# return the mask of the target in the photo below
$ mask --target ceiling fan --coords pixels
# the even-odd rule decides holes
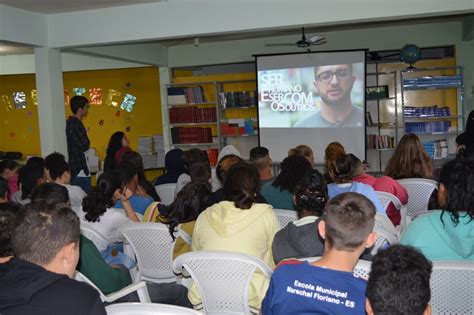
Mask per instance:
[[[264,45],[268,47],[285,46],[295,46],[299,48],[309,48],[310,46],[317,45],[321,45],[327,43],[326,38],[322,35],[316,35],[311,37],[307,39],[305,34],[304,27],[302,29],[302,35],[301,39],[294,43],[274,43],[266,44]]]

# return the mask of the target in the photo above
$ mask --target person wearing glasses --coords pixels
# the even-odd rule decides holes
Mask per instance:
[[[314,83],[315,89],[321,100],[321,106],[319,111],[304,119],[296,122],[295,127],[360,127],[364,125],[364,112],[362,107],[353,104],[351,98],[351,92],[356,78],[353,74],[352,69],[352,64],[341,64],[337,65],[315,66],[315,79]]]

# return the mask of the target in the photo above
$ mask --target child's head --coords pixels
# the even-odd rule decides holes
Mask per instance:
[[[70,207],[69,194],[67,188],[63,186],[52,182],[48,182],[50,183],[45,183],[36,187],[33,191],[31,195],[31,202],[45,202],[53,206],[59,205],[61,206]]]
[[[325,238],[325,250],[333,250],[349,252],[362,251],[367,247],[371,247],[375,241],[377,235],[372,232],[374,225],[376,209],[371,201],[366,197],[357,193],[350,192],[338,195],[330,200],[325,209],[324,221],[319,223],[319,231],[322,237]]]
[[[333,181],[338,184],[343,183],[347,183],[351,181],[353,174],[353,164],[352,160],[350,156],[346,154],[343,154],[336,157],[328,162],[328,172]]]
[[[430,314],[431,309],[428,303],[431,297],[430,286],[430,277],[432,269],[432,264],[425,258],[421,252],[411,247],[399,245],[395,245],[384,250],[380,250],[373,259],[366,292],[367,300],[366,304],[367,314],[406,314],[415,315]]]
[[[26,199],[30,198],[30,196],[35,187],[45,182],[44,173],[44,168],[30,166],[26,165],[20,169],[18,173],[19,175],[19,181],[21,185],[22,199]]]
[[[324,208],[328,200],[327,187],[322,174],[316,170],[312,170],[312,171],[303,177],[303,178],[296,188],[294,195],[294,204],[299,217],[301,218],[308,215],[322,216]]]
[[[4,203],[0,205],[0,264],[2,260],[13,255],[11,245],[11,238],[13,223],[15,217],[20,208],[20,205],[13,203]]]
[[[66,162],[65,156],[62,154],[58,152],[54,152],[45,157],[44,164],[44,165],[46,173],[47,179],[51,181],[53,181],[56,179],[52,179],[50,174],[51,170],[51,169],[56,168],[58,163]],[[56,176],[56,178],[61,176],[62,174],[58,175],[60,176]]]
[[[48,171],[50,179],[55,182],[63,184],[69,184],[71,180],[71,176],[69,164],[64,160],[59,160],[55,163],[51,165],[50,164]]]
[[[257,169],[252,165],[242,162],[232,166],[228,171],[224,181],[223,190],[224,200],[230,201],[234,202],[235,207],[242,209],[250,209],[256,201],[256,196],[259,189],[259,175]]]
[[[191,168],[193,164],[198,163],[210,164],[209,161],[207,153],[197,148],[193,148],[183,153],[183,158],[185,166],[186,172],[189,173],[190,169]]]
[[[8,201],[7,197],[8,195],[8,181],[4,178],[0,176],[0,203],[4,203]]]
[[[19,165],[16,161],[12,160],[5,160],[1,162],[0,163],[0,176],[6,179],[11,178],[9,177],[17,175],[17,170],[18,172]]]
[[[233,165],[244,161],[238,156],[233,154],[231,154],[223,157],[219,162],[216,167],[216,175],[220,182],[223,183],[227,172],[230,168]]]
[[[191,166],[189,173],[191,180],[193,182],[209,183],[211,176],[211,169],[209,164],[201,163],[196,163]]]

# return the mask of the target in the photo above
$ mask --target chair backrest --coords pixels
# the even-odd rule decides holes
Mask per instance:
[[[173,248],[175,243],[170,236],[168,226],[161,223],[148,223],[141,222],[137,223],[130,223],[123,227],[121,231],[129,244],[131,246],[136,257],[138,270],[137,276],[135,280],[147,280],[155,282],[175,282],[176,278],[172,270],[172,256]]]
[[[154,187],[157,193],[160,198],[161,203],[165,205],[169,205],[170,204],[174,201],[175,197],[174,192],[175,194],[176,183],[171,183],[167,184],[162,184]]]
[[[398,197],[392,194],[385,192],[380,191],[376,191],[376,193],[383,207],[385,212],[386,212],[390,204],[393,204],[396,209],[400,211],[401,218],[400,222],[400,226],[401,226],[400,230],[403,231],[406,225],[406,215],[407,215],[406,211],[407,211],[405,206],[401,204],[401,202]]]
[[[434,180],[419,178],[408,178],[406,179],[402,179],[396,180],[407,190],[408,196],[408,202],[406,206],[407,210],[407,216],[413,219],[417,215],[428,211],[428,204],[431,196],[434,190],[438,188],[438,183]]]
[[[292,210],[277,209],[273,209],[274,212],[280,224],[281,229],[282,228],[286,227],[287,224],[294,221],[298,219],[296,211]]]
[[[250,309],[248,303],[248,290],[251,280],[253,274],[258,270],[266,277],[270,279],[272,272],[271,268],[258,258],[248,255],[240,253],[221,251],[198,251],[186,253],[177,257],[174,262],[173,269],[176,274],[181,274],[183,270],[189,274],[193,280],[199,291],[202,299],[203,309],[205,313],[227,313],[250,314]]]
[[[106,309],[108,315],[127,315],[131,314],[138,315],[169,314],[202,314],[201,312],[188,308],[173,305],[153,303],[120,303],[107,306]]]
[[[106,249],[110,242],[101,234],[92,228],[88,226],[83,225],[81,221],[81,223],[80,230],[82,235],[86,237],[93,242],[100,252]]]
[[[433,314],[474,314],[474,263],[470,262],[446,261],[433,261],[433,271],[431,277],[431,303],[433,310]]]
[[[376,213],[373,231],[377,233],[377,239],[371,252],[374,256],[380,248],[382,248],[399,243],[398,232],[394,225],[387,216],[381,213]]]
[[[83,274],[81,272],[77,271],[75,271],[74,278],[75,280],[89,284],[91,286],[98,291],[101,299],[104,303],[106,301],[106,297],[104,293],[89,279]]]
[[[359,259],[353,271],[354,276],[360,278],[367,280],[368,280],[370,271],[371,269],[371,263],[372,262]],[[319,256],[315,256],[317,257],[313,257],[301,258],[297,260],[304,261],[313,262],[318,260],[322,257]]]

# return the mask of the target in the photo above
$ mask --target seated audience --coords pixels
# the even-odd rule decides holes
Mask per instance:
[[[2,177],[0,177],[0,203],[4,203],[8,202],[8,191],[9,193],[8,186],[8,181]]]
[[[394,179],[413,178],[422,178],[433,179],[433,167],[432,162],[421,143],[421,142],[417,135],[413,134],[405,134],[400,140],[399,144],[396,147],[395,151],[385,167],[385,175],[389,176]]]
[[[191,178],[189,172],[192,166],[197,163],[202,163],[206,165],[210,165],[207,153],[197,148],[192,149],[188,150],[183,153],[183,158],[186,172],[180,175],[177,181],[174,195],[176,197],[179,191],[187,184],[191,182]]]
[[[97,231],[111,243],[119,242],[123,242],[123,236],[120,231],[120,227],[131,222],[140,222],[129,200],[132,194],[130,190],[126,187],[125,183],[118,171],[110,171],[101,175],[97,182],[97,186],[93,188],[90,194],[83,199],[83,207],[82,209],[85,214],[81,217],[81,223]],[[121,201],[123,209],[113,208],[117,201]],[[99,248],[101,251],[105,248]]]
[[[31,194],[35,187],[45,182],[44,172],[45,172],[43,167],[25,165],[24,167],[20,168],[18,172],[19,177],[20,189],[22,190],[15,192],[12,196],[12,201],[20,204],[24,205],[30,202],[30,198]]]
[[[366,294],[367,298],[366,311],[368,315],[391,314],[431,315],[431,307],[429,303],[431,297],[430,280],[432,265],[420,252],[410,247],[399,245],[394,245],[384,250],[378,251],[373,260],[367,286]]]
[[[62,160],[58,159],[55,163],[50,164],[46,163],[50,179],[55,183],[59,184],[65,187],[69,194],[70,206],[76,213],[80,213],[79,210],[81,207],[83,198],[87,195],[82,188],[78,186],[70,185],[71,179],[71,174],[69,165],[64,159]],[[48,158],[45,159],[48,161]]]
[[[365,167],[359,158],[352,154],[347,154],[352,158],[353,168],[352,181],[366,184],[372,187],[376,191],[386,192],[391,194],[397,197],[400,201],[403,206],[408,202],[408,194],[406,189],[402,186],[395,180],[388,176],[375,177],[370,175],[365,172]],[[400,211],[396,209],[392,202],[388,207],[386,211],[387,215],[390,219],[394,225],[399,225],[401,220]]]
[[[232,145],[226,145],[226,146],[222,148],[218,155],[217,164],[226,156],[229,155],[233,155],[242,158],[241,153]],[[215,168],[212,172],[212,179],[211,183],[212,187],[212,191],[214,192],[219,189],[222,188],[222,182],[220,182],[217,176]]]
[[[0,204],[0,264],[8,262],[13,256],[11,242],[11,237],[13,225],[14,220],[21,207],[20,205],[10,202]]]
[[[439,180],[438,201],[442,210],[432,211],[428,214],[417,217],[407,228],[401,239],[402,244],[409,245],[419,249],[429,260],[459,260],[474,261],[474,161],[470,160],[454,160],[447,163],[442,167]]]
[[[376,239],[376,234],[372,232],[375,219],[375,209],[370,201],[365,196],[355,193],[345,193],[332,198],[325,209],[325,220],[318,223],[318,229],[321,236],[325,238],[324,253],[321,259],[310,263],[293,260],[284,261],[278,265],[272,276],[269,288],[262,303],[261,314],[365,314],[365,299],[366,281],[355,277],[352,272],[360,256],[367,247],[371,247]],[[337,298],[342,298],[344,303],[334,303]]]
[[[120,163],[119,171],[121,175],[126,187],[130,192],[131,196],[128,200],[130,204],[135,211],[140,214],[144,214],[148,206],[153,203],[153,199],[147,193],[139,183],[138,176],[138,170],[135,164],[129,161],[125,160]],[[120,199],[115,203],[114,207],[118,209],[124,208]]]
[[[315,159],[314,157],[313,150],[307,145],[299,145],[294,148],[291,148],[288,152],[288,156],[297,155],[303,156],[305,158],[309,161],[312,167],[314,167],[315,163]]]
[[[372,187],[363,183],[352,181],[353,167],[352,160],[349,155],[343,154],[330,161],[328,172],[333,181],[334,182],[328,185],[328,194],[330,199],[342,193],[351,192],[359,193],[367,197],[374,205],[377,211],[385,214],[385,211],[377,195]]]
[[[16,161],[12,160],[5,160],[1,162],[0,163],[0,176],[8,181],[8,201],[11,201],[12,196],[17,190],[18,192],[18,173],[19,165]]]
[[[14,257],[7,263],[0,264],[0,313],[7,314],[106,314],[98,292],[87,284],[70,279],[74,274],[79,257],[79,221],[76,215],[68,208],[55,208],[43,202],[36,202],[25,206],[19,211],[14,222],[11,243]]]
[[[324,176],[327,184],[333,183],[333,181],[328,171],[329,170],[329,166],[333,161],[338,156],[346,154],[345,150],[342,144],[338,142],[330,142],[332,143],[328,144],[325,150],[325,162],[324,160],[325,166],[325,171]]]
[[[130,151],[125,152],[122,157],[122,162],[128,162],[134,165],[135,167],[138,178],[138,188],[143,191],[155,201],[161,201],[156,191],[154,186],[146,179],[144,169],[143,160],[140,154],[134,151]]]
[[[314,170],[303,177],[302,181],[298,185],[294,194],[294,203],[298,216],[298,220],[290,223],[279,231],[275,236],[272,246],[273,257],[276,265],[282,260],[290,258],[299,258],[319,256],[323,255],[324,244],[318,233],[316,226],[319,222],[318,218],[323,215],[324,208],[328,200],[327,189],[323,176],[319,171]]]
[[[154,180],[154,185],[157,186],[163,184],[176,183],[178,179],[181,174],[185,173],[185,170],[183,156],[183,151],[178,148],[170,150],[166,153],[165,158],[165,173]]]
[[[261,188],[265,183],[273,180],[272,165],[272,160],[270,157],[268,149],[266,147],[262,147],[258,146],[260,147],[255,147],[250,150],[250,163],[256,167],[259,173],[260,183]]]
[[[258,171],[252,166],[246,163],[237,163],[230,168],[224,182],[223,191],[225,200],[210,207],[200,214],[195,224],[192,239],[192,251],[209,250],[222,250],[238,252],[255,256],[270,266],[274,266],[272,257],[271,246],[275,233],[280,229],[279,224],[270,205],[257,203],[255,198],[259,185]],[[252,278],[248,295],[249,299],[249,304],[254,310],[258,310],[264,294],[268,286],[268,280],[260,273],[255,273]],[[201,305],[201,300],[197,288],[192,284],[189,295],[190,301],[198,309]]]
[[[103,171],[106,172],[112,170],[117,169],[120,162],[124,153],[131,150],[129,146],[129,142],[127,137],[124,132],[120,131],[116,131],[118,132],[113,133],[108,143],[106,152],[106,156],[104,160],[104,166]]]
[[[56,183],[51,182],[40,185],[33,190],[31,197],[31,202],[44,202],[49,204],[55,206],[59,205],[65,207],[70,207],[70,202],[68,190],[63,186]]]
[[[293,203],[293,195],[297,185],[302,178],[312,170],[310,162],[304,157],[297,155],[293,155],[284,159],[280,165],[281,170],[273,182],[267,182],[261,189],[261,193],[267,202],[277,209],[282,209],[295,210]]]

